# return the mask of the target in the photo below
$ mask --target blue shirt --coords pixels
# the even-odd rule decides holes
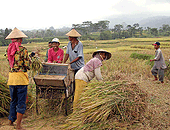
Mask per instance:
[[[73,50],[72,49],[71,42],[68,43],[67,47],[66,54],[70,54],[69,55],[70,62],[77,58],[78,57],[79,57],[81,58],[77,61],[71,64],[71,68],[76,70],[82,68],[84,65],[84,59],[83,48],[83,44],[79,41],[77,45],[75,46]]]

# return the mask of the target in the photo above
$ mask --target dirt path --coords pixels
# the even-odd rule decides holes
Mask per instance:
[[[27,130],[61,130],[58,127],[59,123],[60,125],[63,124],[66,118],[66,117],[61,115],[57,117],[48,118],[44,117],[46,118],[44,119],[41,117],[37,117],[35,120],[35,118],[30,116],[26,118],[23,119],[22,123],[22,127],[26,129]],[[8,125],[8,121],[7,117],[3,118],[0,118],[0,130],[15,130],[15,127],[13,127],[17,124],[15,123],[14,122],[14,126],[10,126]]]

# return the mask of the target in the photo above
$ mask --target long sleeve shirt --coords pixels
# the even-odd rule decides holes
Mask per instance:
[[[55,61],[57,63],[62,63],[64,55],[64,51],[63,50],[59,48],[59,49],[56,53],[53,48],[50,48],[48,51],[48,63],[53,63]]]
[[[90,80],[92,80],[95,76],[97,80],[103,80],[101,73],[100,67],[97,68],[92,71],[90,71],[84,72],[84,67],[83,67],[76,73],[75,78],[76,79],[84,80],[86,82],[90,82]]]
[[[7,85],[28,85],[29,83],[29,81],[27,71],[27,70],[31,69],[29,67],[30,65],[28,56],[28,52],[26,48],[22,46],[19,46],[19,50],[16,51],[14,57],[14,61],[13,68],[10,67],[9,76]],[[7,58],[8,60],[8,56],[7,54]]]
[[[165,69],[166,67],[166,66],[162,52],[160,48],[159,47],[156,51],[155,55],[155,59],[154,57],[155,61],[154,66],[156,66],[157,69]]]

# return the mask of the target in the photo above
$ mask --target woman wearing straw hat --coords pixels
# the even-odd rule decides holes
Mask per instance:
[[[66,54],[64,60],[64,62],[65,64],[69,57],[70,60],[71,68],[75,70],[75,73],[84,66],[84,58],[83,49],[83,45],[77,38],[81,36],[75,29],[72,29],[71,31],[66,34],[66,35],[70,37],[68,37],[70,42],[68,43],[67,48]]]
[[[21,126],[21,121],[26,109],[26,103],[27,90],[27,86],[29,82],[28,77],[27,70],[29,70],[29,59],[27,50],[25,47],[21,46],[22,38],[26,38],[27,36],[22,32],[16,28],[14,28],[10,34],[5,38],[7,39],[11,39],[12,43],[10,43],[7,49],[7,58],[9,62],[10,68],[9,73],[9,77],[7,85],[9,85],[11,101],[10,104],[10,110],[8,120],[9,118],[9,124],[13,126],[13,122],[17,119],[16,129],[19,130],[23,129]]]
[[[84,67],[83,67],[76,73],[75,78],[75,94],[74,99],[73,108],[75,108],[77,103],[79,99],[79,95],[81,94],[83,90],[87,85],[87,83],[91,81],[95,76],[97,80],[102,80],[102,74],[101,76],[100,66],[102,66],[102,61],[107,60],[111,58],[111,53],[101,49],[102,50],[95,51],[92,56],[93,57],[89,62],[88,61]]]

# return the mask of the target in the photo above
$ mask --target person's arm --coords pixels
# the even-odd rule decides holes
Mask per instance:
[[[27,49],[25,47],[24,53],[23,54],[25,55],[20,57],[24,57],[25,62],[24,60],[24,66],[28,69],[26,70],[30,70],[30,63]]]
[[[71,64],[79,60],[81,57],[79,57],[75,58],[72,62],[68,63]]]
[[[97,80],[100,81],[98,80],[103,80],[101,73],[100,67],[99,67],[95,69],[94,72]]]
[[[158,61],[160,58],[161,53],[160,50],[159,50],[156,55],[155,58],[150,60],[151,61]]]
[[[64,62],[65,64],[68,59],[69,57],[69,54],[66,54],[64,58]]]

